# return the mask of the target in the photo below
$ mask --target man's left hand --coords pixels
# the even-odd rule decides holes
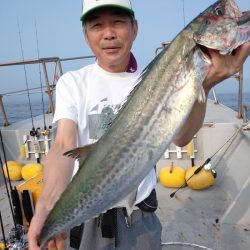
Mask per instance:
[[[212,63],[210,67],[209,72],[203,84],[204,89],[208,93],[210,89],[216,85],[218,83],[222,81],[236,73],[239,72],[245,61],[250,54],[250,42],[247,42],[241,46],[236,49],[232,54],[228,55],[222,55],[217,51],[212,49],[208,49],[211,58],[210,59]]]

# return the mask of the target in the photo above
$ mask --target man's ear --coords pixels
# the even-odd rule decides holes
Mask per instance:
[[[87,32],[85,27],[84,26],[83,24],[83,32],[84,38],[86,42],[88,45],[89,47],[89,42]]]
[[[133,27],[134,31],[134,35],[133,40],[135,40],[137,36],[138,30],[138,21],[136,20],[134,20]]]

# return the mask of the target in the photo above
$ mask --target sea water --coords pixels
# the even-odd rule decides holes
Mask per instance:
[[[48,100],[44,100],[44,102],[39,96],[38,98],[34,98],[30,101],[31,105],[29,105],[29,101],[27,97],[25,100],[13,100],[4,102],[4,105],[9,123],[11,124],[17,121],[28,119],[35,116],[40,115],[49,111],[49,105]],[[236,111],[237,111],[238,102],[237,99],[237,94],[227,93],[223,93],[225,94],[216,94],[218,101],[223,104],[231,108]],[[250,93],[244,93],[243,98],[243,104],[245,104],[248,108],[248,118],[250,118]],[[3,115],[0,109],[0,127],[3,126],[4,122]],[[213,98],[211,94],[209,95],[210,99],[214,99]],[[4,98],[3,101],[5,101]]]

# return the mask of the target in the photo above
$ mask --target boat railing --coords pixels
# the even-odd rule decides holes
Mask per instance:
[[[18,95],[25,95],[30,94],[39,93],[43,91],[48,95],[49,101],[49,113],[55,114],[54,113],[54,108],[53,97],[54,89],[55,91],[57,81],[59,78],[63,73],[62,65],[61,62],[77,60],[96,58],[92,55],[89,56],[71,57],[68,58],[50,57],[33,59],[29,60],[13,61],[2,63],[0,63],[0,67],[35,64],[41,64],[42,66],[43,75],[45,80],[45,84],[40,87],[31,88],[20,90],[4,93],[0,93],[0,106],[1,108],[4,121],[3,126],[7,127],[8,126],[10,125],[5,108],[3,100],[3,97]],[[52,63],[53,72],[52,73],[51,81],[49,80],[49,76],[47,68],[47,63]]]
[[[42,64],[43,73],[45,81],[45,85],[40,87],[25,89],[27,90],[22,90],[14,91],[6,93],[0,93],[0,105],[4,121],[3,126],[7,127],[10,125],[5,108],[3,100],[3,97],[7,96],[20,95],[31,93],[38,93],[44,90],[47,94],[49,99],[49,113],[54,114],[54,110],[53,95],[56,85],[58,79],[63,73],[62,65],[61,62],[68,61],[87,59],[95,58],[95,56],[91,55],[89,56],[71,57],[65,58],[53,57],[41,58],[29,60],[13,61],[4,63],[0,63],[0,67],[19,65],[34,64]],[[238,93],[238,119],[244,118],[244,120],[247,120],[246,116],[247,112],[246,113],[246,108],[243,104],[243,67],[239,72],[231,77],[235,79],[239,82]],[[53,64],[52,80],[50,83],[47,67],[48,62]],[[157,48],[155,53],[158,54],[160,50],[169,45],[171,42],[163,42],[161,47]],[[215,103],[219,103],[216,93],[213,87],[212,93]]]

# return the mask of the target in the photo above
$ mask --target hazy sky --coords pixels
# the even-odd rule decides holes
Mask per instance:
[[[19,21],[24,57],[24,59],[38,58],[35,23],[36,19],[38,39],[40,57],[69,57],[93,54],[88,48],[83,38],[80,19],[82,0],[44,0],[40,1],[30,0],[1,0],[0,11],[0,62],[22,60],[19,37],[18,23]],[[139,25],[139,33],[133,48],[134,53],[142,67],[146,66],[154,57],[156,48],[160,46],[163,41],[171,41],[175,36],[184,26],[184,19],[186,24],[212,3],[215,1],[211,0],[184,0],[184,10],[185,15],[183,15],[183,0],[132,0],[133,5]],[[18,66],[11,69],[5,67],[0,69],[0,94],[19,89],[25,89],[25,79],[23,67]],[[34,67],[26,66],[28,83],[30,87],[39,87],[40,84],[38,67]],[[236,81],[232,79],[217,87],[218,92],[236,92]],[[245,65],[246,70],[244,76],[245,80],[244,91],[250,92],[250,56]],[[76,64],[68,63],[63,65],[64,71],[80,68],[84,63],[80,61]],[[242,10],[250,10],[250,0],[235,0]]]

